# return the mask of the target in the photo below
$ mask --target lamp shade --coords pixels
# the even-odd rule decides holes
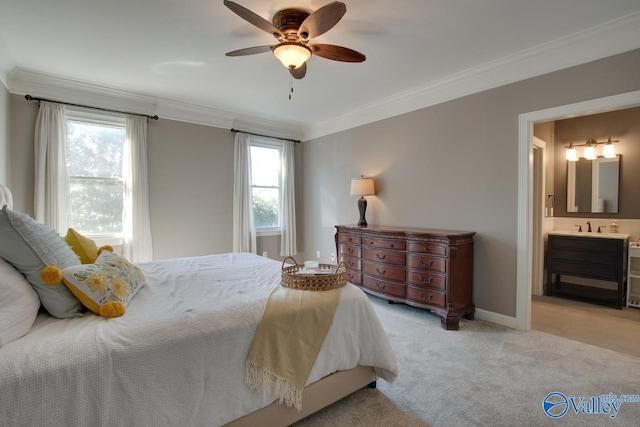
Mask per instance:
[[[298,43],[282,43],[276,47],[273,51],[274,56],[276,56],[286,68],[292,69],[296,69],[304,64],[312,55],[311,50],[307,47]]]
[[[374,184],[374,180],[371,178],[352,178],[351,183],[351,195],[358,195],[362,196],[367,195],[374,195],[375,193]]]

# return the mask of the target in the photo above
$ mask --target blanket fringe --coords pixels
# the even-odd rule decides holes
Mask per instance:
[[[263,394],[270,394],[274,396],[278,404],[284,404],[288,407],[294,407],[299,413],[302,408],[302,397],[303,387],[297,385],[286,379],[280,377],[266,370],[259,364],[248,359],[246,362],[245,383],[252,389],[256,389]]]

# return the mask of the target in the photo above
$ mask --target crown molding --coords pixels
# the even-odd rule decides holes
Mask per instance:
[[[320,122],[305,126],[303,130],[304,140],[313,139],[441,103],[475,93],[611,56],[640,48],[640,11],[626,16],[573,34],[481,65],[433,82],[369,104],[349,113]]]
[[[40,97],[94,107],[127,111],[140,114],[157,115],[162,119],[167,119],[203,125],[229,129],[234,127],[253,132],[262,133],[285,138],[300,139],[302,135],[302,127],[293,124],[280,122],[264,118],[240,114],[178,101],[160,98],[114,88],[21,69],[15,69],[8,73],[7,79],[9,91],[14,94],[23,95],[29,94],[35,97]]]
[[[464,71],[439,80],[363,106],[349,113],[307,125],[278,122],[265,117],[249,116],[174,100],[165,99],[114,88],[16,68],[5,43],[0,38],[0,79],[12,94],[26,94],[96,107],[137,112],[142,114],[157,115],[162,118],[222,128],[235,128],[287,138],[309,140],[402,114],[489,89],[640,48],[640,11],[626,16],[573,34],[567,37],[537,46]]]

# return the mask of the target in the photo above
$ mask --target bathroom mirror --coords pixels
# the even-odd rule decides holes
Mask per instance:
[[[567,161],[567,212],[598,213],[618,213],[619,183],[619,172],[620,154],[613,158],[599,157],[593,160],[582,158],[575,162]]]

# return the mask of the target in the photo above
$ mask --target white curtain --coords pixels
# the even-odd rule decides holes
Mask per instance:
[[[292,256],[297,253],[296,240],[295,192],[294,177],[294,141],[284,141],[281,153],[281,173],[282,181],[281,185],[282,193],[282,214],[281,249],[280,253],[281,257]]]
[[[235,136],[234,159],[234,177],[233,200],[233,252],[250,252],[255,254],[257,250],[255,226],[254,222],[251,186],[251,169],[250,136],[240,132],[236,132]]]
[[[139,116],[126,116],[126,138],[123,157],[124,195],[123,218],[123,256],[133,262],[141,262],[153,260],[151,229],[150,222],[148,196],[147,136],[147,118]]]
[[[34,147],[35,161],[34,206],[36,220],[49,226],[62,234],[66,233],[70,220],[71,205],[70,203],[66,148],[66,126],[65,109],[63,104],[41,101],[35,127]]]

